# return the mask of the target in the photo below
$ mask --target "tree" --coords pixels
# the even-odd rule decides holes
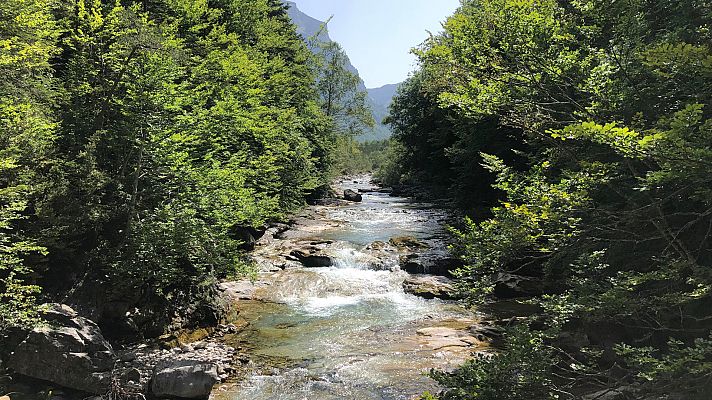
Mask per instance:
[[[541,283],[526,301],[539,305],[542,311],[531,317],[531,331],[542,337],[553,359],[544,370],[516,358],[477,359],[449,377],[436,374],[449,388],[442,397],[464,392],[460,398],[478,398],[518,387],[506,381],[515,369],[520,377],[539,376],[532,387],[510,398],[579,398],[592,388],[627,392],[635,398],[678,395],[689,399],[705,398],[712,373],[709,367],[710,303],[712,252],[711,172],[711,89],[710,7],[706,2],[631,1],[613,4],[596,0],[576,2],[548,1],[465,0],[459,10],[444,23],[444,33],[431,37],[418,52],[421,66],[417,76],[424,77],[431,102],[424,106],[401,97],[394,108],[392,120],[403,125],[405,154],[422,146],[431,154],[467,154],[473,142],[425,140],[428,134],[408,136],[408,126],[420,127],[417,113],[449,111],[457,137],[463,121],[478,121],[524,133],[520,164],[482,149],[481,164],[495,175],[500,200],[485,218],[468,219],[457,233],[456,250],[467,266],[458,271],[460,286],[474,304],[496,298],[501,276],[518,275]],[[518,343],[523,332],[509,332],[504,347]],[[579,346],[571,346],[571,337],[583,338]],[[456,165],[469,169],[462,159],[455,157]]]
[[[49,60],[57,54],[58,25],[50,13],[51,2],[42,0],[11,0],[0,4],[0,72],[3,76],[0,86],[0,331],[10,325],[24,325],[33,323],[36,318],[36,295],[40,289],[28,279],[32,271],[25,258],[33,254],[41,253],[45,250],[28,231],[27,224],[30,213],[29,204],[45,187],[41,174],[51,165],[56,126],[52,108],[55,96]]]
[[[324,42],[318,41],[319,32],[314,37],[309,40],[310,46],[314,50],[313,67],[317,82],[316,87],[321,100],[321,107],[324,113],[333,120],[336,133],[353,137],[364,133],[366,129],[371,128],[375,125],[371,111],[366,102],[367,93],[359,89],[360,77],[347,69],[347,57],[341,46],[337,42],[329,41]],[[326,30],[326,25],[322,28]]]

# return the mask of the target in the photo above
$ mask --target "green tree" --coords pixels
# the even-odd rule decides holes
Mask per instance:
[[[614,4],[598,0],[571,2],[551,1],[467,0],[444,25],[444,33],[431,37],[419,51],[421,75],[432,102],[424,107],[402,95],[391,119],[407,128],[420,110],[448,110],[457,132],[462,121],[477,120],[522,132],[526,146],[520,149],[522,164],[481,147],[481,164],[495,174],[501,200],[484,219],[481,213],[455,231],[459,239],[456,249],[467,265],[459,271],[461,289],[476,303],[496,298],[501,277],[518,274],[542,283],[529,300],[542,308],[531,324],[552,350],[553,360],[544,371],[515,357],[492,369],[482,360],[468,364],[448,379],[436,374],[455,393],[464,393],[462,398],[477,398],[516,386],[498,379],[499,374],[521,364],[520,376],[547,376],[511,399],[546,398],[553,392],[560,398],[578,398],[592,388],[612,390],[623,386],[635,396],[676,394],[689,399],[705,398],[710,379],[708,338],[712,328],[706,311],[710,304],[712,249],[710,200],[711,86],[710,9],[706,2],[634,1]],[[468,154],[473,138],[463,141],[427,142],[429,154]],[[421,144],[403,140],[405,155]],[[572,335],[584,338],[579,346],[570,346]],[[510,334],[506,343],[514,344],[521,335]],[[468,168],[461,158],[455,164]]]
[[[31,266],[25,261],[28,256],[45,251],[27,229],[30,202],[46,187],[41,176],[52,162],[56,126],[52,108],[55,97],[50,61],[57,53],[58,26],[51,13],[51,2],[42,0],[11,0],[0,4],[0,72],[3,76],[0,86],[0,331],[10,325],[25,325],[33,322],[36,317],[36,295],[40,289],[29,280]]]

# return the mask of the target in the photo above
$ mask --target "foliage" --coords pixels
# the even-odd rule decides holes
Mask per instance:
[[[56,126],[52,110],[54,96],[52,92],[53,82],[50,69],[50,59],[57,54],[56,43],[60,30],[50,11],[51,2],[43,0],[9,0],[0,5],[0,70],[3,76],[0,89],[0,331],[11,325],[25,325],[33,323],[37,317],[36,296],[40,288],[28,281],[33,269],[24,259],[30,255],[44,252],[44,248],[38,245],[28,233],[26,227],[28,205],[46,185],[41,179],[41,173],[49,165]]]
[[[343,176],[344,175],[377,171],[385,161],[385,153],[388,145],[388,141],[367,142],[359,142],[349,136],[338,136],[336,139],[335,148],[333,154],[334,160],[333,162],[334,174]]]
[[[475,353],[474,358],[466,362],[462,367],[451,373],[432,371],[431,376],[439,383],[447,388],[438,398],[445,400],[465,400],[469,399],[498,400],[557,399],[558,396],[550,381],[551,377],[549,372],[553,358],[543,339],[543,335],[517,326],[512,331],[506,346],[497,353]]]
[[[244,229],[258,229],[302,206],[306,197],[329,180],[332,121],[323,113],[310,66],[311,54],[295,31],[281,2],[269,0],[230,0],[132,1],[78,0],[51,2],[39,0],[13,0],[0,6],[2,17],[1,71],[11,79],[2,85],[2,218],[3,274],[9,303],[24,307],[40,284],[48,293],[79,301],[96,286],[110,288],[102,302],[118,301],[127,310],[108,310],[120,314],[135,307],[154,307],[169,316],[165,309],[178,309],[218,277],[247,269],[243,254]],[[34,265],[36,273],[26,287],[19,285]]]
[[[696,1],[573,1],[467,0],[444,24],[444,32],[433,36],[416,50],[421,66],[395,99],[390,118],[407,176],[460,176],[456,168],[471,172],[491,171],[495,190],[483,196],[496,204],[487,212],[480,211],[455,231],[458,241],[455,249],[467,265],[458,272],[461,288],[475,304],[493,298],[502,275],[514,274],[538,281],[542,294],[529,300],[542,308],[533,325],[554,349],[551,369],[541,371],[560,398],[579,398],[581,391],[626,386],[643,397],[648,394],[703,399],[711,376],[707,365],[712,356],[707,344],[712,325],[709,318],[712,254],[711,84],[710,4]],[[524,358],[510,358],[500,369],[468,364],[458,374],[472,377],[478,386],[454,379],[443,381],[448,388],[443,396],[463,388],[462,398],[473,398],[497,391],[507,392],[513,384],[496,379],[499,370],[513,368]],[[567,345],[570,335],[584,335],[580,345]],[[549,392],[533,392],[528,398],[548,398]],[[523,142],[496,142],[513,135]],[[511,334],[505,343],[516,343],[518,334]],[[464,208],[471,210],[474,200],[465,200]]]
[[[332,120],[335,132],[340,135],[357,136],[363,135],[375,126],[375,123],[372,112],[367,102],[367,92],[359,88],[361,81],[358,75],[348,70],[347,66],[348,58],[345,52],[337,42],[331,41],[318,41],[319,33],[314,37],[309,39],[309,43],[314,52],[311,62],[312,68],[316,77],[316,86],[320,99],[321,107],[324,113]],[[321,28],[326,30],[326,24]]]

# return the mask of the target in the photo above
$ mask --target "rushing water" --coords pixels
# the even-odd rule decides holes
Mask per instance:
[[[473,349],[428,335],[428,328],[443,327],[462,329],[472,323],[471,316],[457,304],[436,300],[426,300],[403,292],[401,285],[407,274],[399,270],[373,270],[364,259],[364,248],[370,243],[404,235],[415,236],[433,246],[441,246],[443,214],[399,198],[377,193],[366,193],[362,203],[328,209],[328,218],[341,222],[340,227],[323,231],[311,237],[316,240],[334,240],[338,244],[327,251],[336,259],[336,266],[328,268],[289,269],[273,274],[263,296],[271,302],[246,302],[240,306],[240,316],[250,323],[249,328],[233,340],[249,349],[255,364],[243,381],[225,389],[221,397],[232,399],[411,399],[428,390],[437,390],[435,384],[425,373],[431,368],[450,368],[462,362]],[[345,186],[356,189],[368,186],[366,182]]]

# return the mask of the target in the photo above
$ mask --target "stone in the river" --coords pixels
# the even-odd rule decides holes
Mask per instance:
[[[344,199],[349,201],[356,202],[361,202],[362,200],[362,195],[350,189],[346,189],[344,192]]]
[[[206,363],[188,360],[186,361],[176,361],[171,363],[158,366],[154,372],[151,382],[151,390],[154,396],[159,397],[173,397],[191,399],[208,399],[214,385],[219,382],[218,368],[216,364]]]
[[[333,260],[328,256],[323,254],[317,253],[308,253],[304,251],[298,250],[294,250],[289,254],[299,260],[299,262],[306,267],[312,268],[323,267],[328,267],[333,264]]]
[[[365,248],[368,250],[379,251],[383,251],[388,249],[388,244],[382,241],[374,241]]]
[[[402,236],[400,237],[395,237],[390,239],[389,243],[394,246],[400,250],[404,250],[423,249],[429,247],[414,237],[410,236]]]
[[[442,276],[417,274],[408,276],[403,283],[403,288],[405,292],[428,299],[436,298],[447,299],[452,299],[456,297],[456,291],[452,280]]]
[[[453,257],[436,254],[429,254],[407,254],[400,257],[399,262],[400,269],[412,274],[425,274],[438,275],[452,277],[452,272],[464,265],[459,259]]]
[[[478,340],[467,332],[448,327],[430,327],[417,330],[421,344],[426,346],[434,350],[440,350],[446,348],[450,348],[457,347],[464,348],[479,344]]]
[[[80,316],[67,305],[51,304],[44,315],[49,325],[38,327],[26,333],[26,337],[8,357],[7,366],[19,374],[52,382],[65,387],[96,394],[104,394],[109,388],[111,373],[116,357],[111,345],[106,341],[97,325],[93,322]]]

